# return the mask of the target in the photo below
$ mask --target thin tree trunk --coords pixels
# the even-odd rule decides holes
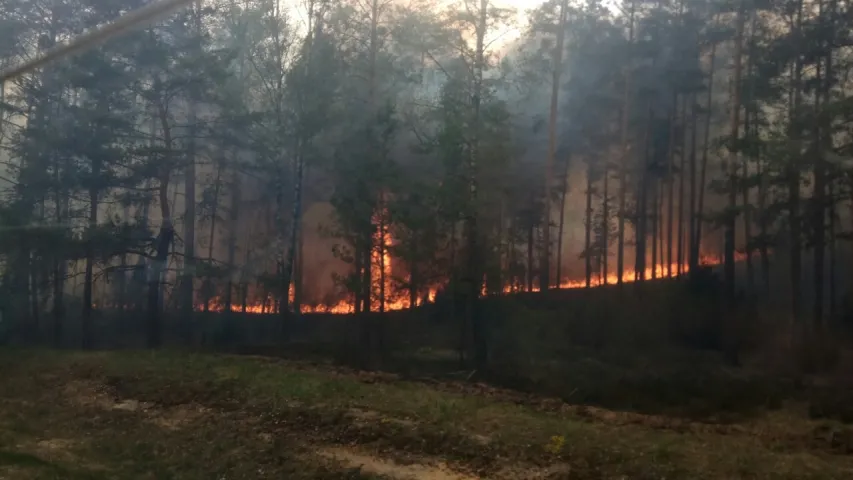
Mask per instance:
[[[420,281],[418,267],[418,246],[417,232],[413,231],[411,239],[411,246],[409,262],[409,272],[410,276],[409,287],[409,306],[412,311],[418,306],[419,290],[419,283]]]
[[[649,104],[644,143],[644,153],[640,168],[640,178],[636,214],[637,227],[635,234],[636,240],[635,269],[635,281],[639,283],[646,279],[647,254],[648,224],[649,220],[648,203],[648,193],[650,181],[648,172],[652,148],[652,127],[653,115],[651,104]]]
[[[543,224],[543,248],[542,259],[540,263],[540,291],[547,291],[551,285],[551,243],[552,243],[550,226],[551,220],[551,189],[556,150],[558,103],[565,33],[565,24],[568,7],[568,0],[561,0],[558,20],[556,44],[553,56],[552,88],[550,105],[549,126],[549,141],[545,172],[544,195],[545,210]]]
[[[663,264],[664,260],[664,231],[665,225],[663,221],[664,211],[664,198],[665,193],[664,188],[664,182],[660,182],[659,206],[658,219],[658,235],[659,261],[658,273],[658,277],[663,278],[666,271]]]
[[[696,241],[696,225],[698,221],[696,209],[697,193],[697,137],[698,123],[697,106],[698,98],[695,92],[691,98],[691,111],[690,130],[691,140],[690,163],[690,181],[689,204],[689,214],[687,243],[688,253],[688,272],[695,271],[699,263],[698,254],[693,247]]]
[[[827,183],[827,203],[829,218],[829,309],[830,320],[835,318],[836,294],[836,230],[835,207],[836,203],[834,178],[830,178]],[[823,87],[824,105],[828,107],[831,101],[831,91],[834,73],[832,60],[833,48],[835,44],[836,29],[835,21],[837,9],[837,0],[830,0],[828,26],[825,30],[828,36],[825,40],[825,60],[826,64],[825,81]],[[824,154],[833,150],[833,138],[831,128],[831,119],[825,114],[822,127],[821,149]],[[824,163],[823,167],[825,170],[829,166]]]
[[[171,167],[173,147],[171,129],[165,108],[161,103],[158,107],[158,113],[163,133],[165,156],[161,169],[159,183],[159,200],[162,220],[158,235],[155,242],[156,248],[155,257],[151,263],[148,281],[148,319],[147,344],[149,348],[158,348],[161,344],[161,286],[168,258],[169,251],[174,235],[174,230],[168,196],[168,190],[171,177]]]
[[[768,231],[766,207],[766,200],[768,179],[766,174],[763,169],[763,162],[759,155],[757,167],[758,167],[757,174],[759,178],[758,205],[759,233],[760,237],[759,250],[761,259],[762,279],[764,292],[769,291],[770,277],[770,267],[768,247]]]
[[[61,348],[62,344],[64,317],[65,313],[64,290],[67,271],[67,261],[64,255],[58,252],[54,257],[53,270],[53,343],[55,348]],[[55,179],[57,187],[56,192],[56,209],[55,216],[57,225],[62,225],[65,220],[68,216],[68,206],[69,202],[68,193],[65,189],[60,187],[63,181],[59,166],[57,161]],[[65,165],[65,171],[69,166],[70,160],[66,156]],[[126,278],[124,269],[122,271],[122,278]],[[122,254],[123,261],[126,256]]]
[[[379,286],[379,309],[380,313],[385,313],[386,297],[386,290],[385,286],[386,278],[385,268],[386,269],[385,259],[386,243],[385,206],[384,194],[380,193],[379,239],[378,246],[379,268],[380,269],[379,276],[380,285]]]
[[[40,295],[39,276],[39,263],[38,259],[39,253],[37,250],[31,250],[29,260],[29,307],[32,330],[37,333],[41,330],[40,322],[39,293]]]
[[[213,261],[213,254],[215,238],[215,230],[218,211],[220,189],[221,175],[223,167],[221,162],[217,167],[217,169],[214,186],[214,193],[213,204],[211,208],[211,213],[207,258],[208,265],[212,265]],[[210,273],[205,277],[204,300],[204,311],[208,313],[210,303],[213,296],[213,279]],[[225,311],[230,311],[230,307],[229,309]]]
[[[685,179],[687,147],[687,130],[688,126],[687,115],[687,102],[688,96],[684,95],[682,99],[681,122],[682,127],[680,159],[678,173],[679,184],[678,195],[678,207],[677,214],[678,218],[677,225],[677,245],[676,249],[677,265],[677,275],[682,276],[684,267],[684,209]]]
[[[354,306],[354,313],[358,314],[362,313],[364,306],[364,300],[366,287],[361,284],[364,280],[363,274],[364,268],[364,257],[358,245],[356,245],[354,249],[354,272],[353,274],[357,285],[354,294],[355,305]]]
[[[61,348],[62,343],[64,316],[64,285],[66,274],[65,261],[60,258],[55,258],[53,268],[53,344],[55,348]]]
[[[535,244],[534,232],[535,226],[531,220],[528,230],[527,253],[527,292],[533,292],[533,287],[535,274],[534,257],[534,242]]]
[[[698,199],[696,211],[696,233],[694,237],[695,242],[693,246],[694,256],[698,260],[701,251],[702,233],[704,222],[704,202],[706,186],[706,179],[709,149],[710,147],[710,132],[713,115],[713,97],[715,66],[716,49],[717,45],[714,42],[710,55],[708,88],[706,106],[707,104],[707,111],[703,139],[703,150],[700,171],[700,178],[698,188]]]
[[[830,182],[829,185],[829,274],[829,316],[831,321],[836,318],[836,296],[837,292],[836,281],[836,264],[837,260],[836,241],[836,204],[834,182]]]
[[[97,180],[100,175],[100,161],[92,159],[92,177],[89,181],[93,182],[89,188],[89,200],[90,204],[86,245],[86,259],[84,281],[82,322],[82,349],[89,349],[93,348],[93,338],[92,325],[93,305],[92,307],[93,295],[94,237],[98,219],[98,203],[99,197],[98,193]]]
[[[626,69],[623,93],[621,128],[621,150],[619,172],[619,207],[617,253],[617,284],[621,286],[623,282],[624,271],[625,231],[627,186],[628,154],[628,123],[630,115],[630,107],[631,69],[628,65]],[[634,29],[635,1],[631,0],[629,19],[629,34],[628,41],[629,45],[633,45]]]
[[[725,216],[724,275],[725,280],[726,304],[733,309],[735,296],[735,226],[737,202],[737,144],[739,137],[741,101],[742,51],[745,18],[744,14],[745,0],[741,0],[737,14],[734,57],[734,68],[732,92],[732,101],[729,146],[729,153],[722,167],[728,178],[728,208]]]
[[[562,173],[561,198],[560,205],[560,214],[558,226],[558,233],[556,277],[556,284],[558,288],[562,285],[562,258],[565,216],[566,200],[567,197],[568,183],[569,157],[567,155],[565,162],[565,167]]]
[[[85,250],[86,258],[84,281],[82,324],[82,349],[93,349],[93,334],[92,330],[93,314],[93,269],[95,260],[94,243],[98,220],[99,195],[100,179],[102,166],[99,157],[95,154],[91,160],[91,175],[88,188],[89,204],[88,226]],[[97,110],[104,110],[104,106],[99,104]]]
[[[294,295],[292,309],[295,318],[300,319],[304,300],[304,267],[305,261],[304,254],[305,230],[301,228],[298,240],[297,247],[296,263],[294,271],[293,285]],[[302,206],[303,211],[301,215],[304,219],[305,211],[305,201]],[[306,178],[303,183],[311,185],[307,178],[307,171]]]
[[[181,317],[178,323],[182,340],[185,346],[191,344],[192,330],[191,332],[194,306],[194,283],[196,275],[195,241],[196,201],[196,169],[197,101],[194,87],[190,87],[188,102],[188,133],[184,188],[185,197],[183,230],[184,250],[184,259],[182,273],[179,283],[180,287],[180,293]],[[201,0],[197,0],[194,4],[191,11],[194,33],[199,36],[201,27]]]
[[[240,284],[240,294],[241,312],[245,314],[247,310],[248,300],[249,283],[247,279],[246,280],[245,270],[241,271]],[[244,265],[250,265],[252,250],[247,243]]]
[[[293,315],[290,309],[290,290],[294,274],[296,253],[300,236],[301,236],[303,186],[305,169],[304,160],[305,139],[302,132],[297,140],[294,158],[295,164],[294,174],[293,202],[291,215],[290,236],[287,248],[287,256],[281,272],[282,288],[280,315],[282,320],[282,341],[288,341],[290,336],[291,322]],[[302,75],[306,78],[310,78],[313,62],[313,40],[317,23],[314,18],[313,3],[309,4],[309,25],[306,41],[306,47],[307,57]],[[297,103],[297,107],[300,112],[300,116],[304,115],[304,92],[300,92]],[[305,122],[304,117],[298,121]],[[368,252],[368,265],[370,255]]]
[[[651,276],[652,280],[657,279],[658,273],[658,265],[659,261],[658,254],[659,229],[660,221],[661,201],[659,200],[663,198],[663,183],[659,179],[655,179],[653,188],[652,215],[651,221],[652,241]]]
[[[118,296],[117,300],[119,311],[124,312],[128,307],[128,302],[127,298],[128,290],[127,286],[128,256],[128,252],[121,252],[119,265],[120,273],[118,276]],[[130,217],[129,206],[125,205],[123,209],[122,221],[128,225],[130,222]]]
[[[828,184],[825,156],[827,152],[832,150],[832,141],[831,122],[826,113],[821,111],[821,100],[825,108],[829,105],[830,97],[830,86],[832,79],[832,39],[826,39],[821,45],[825,51],[824,59],[826,68],[822,76],[820,57],[817,61],[817,82],[819,90],[815,96],[815,111],[822,115],[814,128],[816,133],[816,153],[814,165],[814,194],[812,220],[814,225],[815,245],[814,282],[815,296],[813,318],[815,330],[819,331],[823,328],[825,296],[826,221],[827,192]],[[820,26],[825,28],[826,18],[822,0],[819,4]],[[832,33],[832,27],[828,30]]]
[[[794,155],[788,166],[787,178],[789,193],[789,210],[791,293],[792,319],[796,325],[800,321],[802,297],[801,289],[802,275],[801,252],[801,230],[800,201],[801,175],[800,171],[801,151],[799,137],[801,132],[799,130],[801,99],[802,60],[800,52],[803,2],[798,0],[795,28],[795,34],[797,50],[791,78],[791,104],[788,136],[795,146]]]
[[[586,288],[591,288],[592,270],[592,265],[591,234],[593,222],[592,193],[593,189],[592,176],[592,161],[588,159],[587,170],[586,205],[585,216],[585,245],[584,249],[585,253],[585,284]]]
[[[750,190],[748,186],[744,185],[742,189],[744,233],[747,277],[747,290],[752,291],[755,284],[755,279],[754,266],[752,256],[753,249],[752,248],[753,243],[752,238],[752,208]],[[748,157],[745,155],[742,162],[743,178],[749,177],[749,170]],[[748,136],[749,128],[749,113],[745,117],[745,124],[744,133]]]
[[[755,79],[753,75],[755,62],[755,41],[756,15],[754,9],[750,13],[750,34],[748,44],[748,77],[750,82],[744,120],[744,136],[749,140],[750,146],[757,141],[757,113],[754,108],[755,100]],[[753,291],[755,283],[755,277],[753,261],[753,240],[752,236],[753,208],[751,201],[750,182],[745,180],[742,187],[744,232],[748,290]],[[743,179],[749,179],[750,170],[749,165],[750,151],[742,157]],[[757,164],[761,159],[756,159]]]
[[[673,102],[669,120],[669,146],[667,154],[667,175],[666,179],[667,189],[667,215],[666,238],[667,253],[666,260],[666,276],[672,278],[673,274],[672,269],[673,252],[674,248],[673,239],[674,215],[674,171],[675,151],[676,143],[675,139],[678,107],[678,95],[673,92],[672,101]],[[663,255],[661,255],[661,262],[665,261]],[[663,242],[663,236],[661,236],[661,242]],[[663,225],[661,220],[661,230]]]
[[[229,233],[227,251],[228,279],[225,294],[224,306],[226,312],[232,312],[233,277],[236,267],[235,262],[236,254],[237,234],[239,227],[238,223],[239,219],[239,210],[241,199],[241,181],[240,174],[235,170],[230,192],[231,202],[229,210]]]
[[[750,201],[750,190],[748,186],[748,182],[744,182],[742,189],[744,234],[745,244],[747,275],[747,282],[748,290],[752,290],[754,286],[754,268],[752,258],[752,216],[751,211],[752,205]],[[751,113],[748,107],[745,112],[744,123],[744,135],[749,138],[751,131]],[[742,163],[743,177],[745,179],[749,177],[749,170],[748,155],[744,155]]]
[[[607,285],[609,244],[610,211],[609,210],[609,178],[610,172],[607,164],[605,162],[604,169],[603,187],[602,208],[602,228],[600,252],[602,280],[599,284]]]
[[[478,185],[479,155],[481,123],[481,98],[483,94],[483,84],[485,64],[485,39],[489,9],[489,0],[480,0],[476,29],[476,46],[474,64],[474,82],[472,96],[472,122],[473,130],[469,155],[468,173],[470,206],[467,210],[468,240],[468,277],[469,289],[467,297],[468,318],[471,325],[474,345],[474,365],[480,368],[486,367],[487,353],[487,345],[481,317],[478,310],[482,271],[479,248],[478,205]]]
[[[195,129],[194,125],[196,121],[194,102],[191,102],[189,119],[190,127],[185,176],[185,193],[184,228],[183,236],[184,240],[184,260],[182,277],[180,281],[181,289],[181,301],[182,317],[180,321],[182,340],[186,346],[190,343],[190,328],[194,304],[194,283],[196,266],[195,251],[195,221],[196,217],[195,208],[196,197],[195,192],[196,175],[195,170]]]
[[[362,285],[364,289],[362,300],[363,300],[362,313],[367,313],[371,312],[373,305],[374,291],[374,287],[372,279],[372,254],[373,248],[372,237],[365,235],[363,241],[367,244],[361,249],[362,257]]]

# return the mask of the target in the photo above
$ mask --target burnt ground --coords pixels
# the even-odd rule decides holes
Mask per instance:
[[[626,412],[570,403],[462,381],[408,381],[389,374],[369,373],[270,358],[155,352],[87,353],[0,349],[0,479],[286,479],[363,479],[367,478],[445,480],[494,479],[689,479],[782,478],[813,479],[853,478],[853,436],[850,429],[837,421],[809,419],[808,406],[792,402],[735,422]]]

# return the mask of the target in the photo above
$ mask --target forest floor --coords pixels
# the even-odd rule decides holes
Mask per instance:
[[[618,479],[853,478],[853,435],[839,423],[809,420],[804,407],[793,404],[733,423],[621,412],[581,406],[473,383],[403,380],[393,375],[357,372],[331,366],[263,358],[157,352],[87,353],[0,349],[0,479],[255,479],[364,479],[369,478],[447,480],[563,478],[572,479]]]

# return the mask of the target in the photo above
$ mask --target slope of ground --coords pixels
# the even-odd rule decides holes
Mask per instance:
[[[482,385],[409,383],[386,374],[371,374],[261,358],[165,353],[81,353],[2,349],[0,353],[0,479],[82,479],[121,478],[168,479],[363,479],[368,478],[446,480],[563,478],[692,479],[777,478],[820,479],[853,478],[853,443],[846,428],[835,423],[810,421],[795,405],[736,424],[720,424],[567,405],[556,400],[536,399]]]

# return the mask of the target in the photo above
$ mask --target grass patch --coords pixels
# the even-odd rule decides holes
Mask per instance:
[[[565,466],[569,471],[553,478],[712,479],[753,478],[841,479],[853,477],[853,458],[834,446],[842,436],[835,427],[809,419],[805,408],[775,409],[739,422],[714,423],[577,406],[529,398],[480,385],[435,385],[397,380],[393,376],[363,373],[272,359],[160,352],[86,353],[0,350],[0,363],[9,386],[0,395],[0,451],[18,451],[13,445],[28,445],[41,437],[86,439],[74,452],[81,462],[101,465],[108,478],[369,478],[365,474],[310,456],[318,445],[358,445],[401,463],[423,457],[445,461],[460,470],[490,478],[526,478],[511,469],[533,471]],[[184,415],[191,405],[204,414]],[[74,395],[93,397],[88,401],[74,401]],[[56,401],[57,391],[66,392],[66,398]],[[69,390],[68,384],[87,387]]]

